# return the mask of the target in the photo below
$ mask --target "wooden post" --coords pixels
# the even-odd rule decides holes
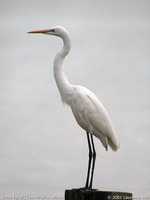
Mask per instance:
[[[96,189],[88,190],[90,189],[81,188],[79,189],[77,189],[65,190],[65,200],[132,200],[132,193],[122,192],[106,191],[100,191]]]

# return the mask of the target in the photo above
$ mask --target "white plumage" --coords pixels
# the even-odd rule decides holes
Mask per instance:
[[[71,85],[68,81],[64,73],[63,66],[63,62],[66,56],[69,52],[71,48],[71,42],[70,37],[68,33],[64,28],[58,26],[50,29],[36,31],[28,32],[29,33],[40,33],[57,36],[62,38],[64,43],[62,49],[56,56],[54,60],[54,76],[63,102],[71,106],[72,111],[77,122],[80,126],[82,128],[87,132],[87,136],[89,149],[89,160],[87,178],[85,188],[91,189],[92,187],[93,176],[96,156],[96,153],[94,145],[93,137],[92,135],[96,136],[101,142],[104,147],[108,150],[108,146],[110,146],[112,150],[116,151],[119,147],[119,143],[116,135],[110,118],[107,112],[102,104],[94,94],[89,90],[83,86]],[[91,179],[89,185],[89,181],[90,169],[91,171]],[[92,171],[91,168],[91,163],[93,157]]]
[[[109,116],[101,102],[98,99],[91,91],[84,87],[80,86],[74,86],[73,89],[74,90],[71,102],[70,103],[71,108],[74,115],[78,123],[86,132],[91,133],[98,138],[99,138],[106,150],[108,149],[108,144],[115,152],[119,147],[119,145],[118,140],[115,133]]]
[[[31,33],[41,33],[50,35],[54,35],[62,38],[64,43],[62,50],[57,54],[54,60],[54,74],[57,85],[63,102],[71,106],[72,111],[77,122],[85,131],[92,134],[98,138],[102,143],[106,150],[108,149],[108,144],[115,152],[119,147],[119,143],[116,135],[110,118],[106,110],[102,104],[98,99],[91,91],[86,88],[82,86],[71,85],[66,78],[63,68],[63,61],[66,56],[69,52],[71,48],[71,42],[70,37],[68,33],[64,28],[58,26],[50,29],[28,32]]]

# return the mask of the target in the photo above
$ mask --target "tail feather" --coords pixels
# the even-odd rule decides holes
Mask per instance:
[[[120,146],[118,142],[115,141],[114,143],[111,139],[108,138],[108,143],[111,148],[113,151],[117,151]]]
[[[108,150],[108,140],[106,136],[95,130],[93,131],[95,132],[91,133],[99,139],[106,150],[107,152]]]
[[[99,137],[100,140],[103,146],[105,147],[106,151],[108,151],[108,140],[106,136],[103,136],[102,133]]]
[[[115,133],[112,138],[107,137],[101,133],[95,130],[94,131],[92,134],[98,138],[101,142],[104,147],[105,147],[106,151],[108,151],[108,146],[110,146],[110,147],[113,151],[117,151],[117,150],[120,146],[120,145],[116,136],[115,137]]]

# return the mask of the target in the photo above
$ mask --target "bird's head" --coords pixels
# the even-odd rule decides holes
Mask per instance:
[[[41,30],[33,31],[28,32],[28,33],[35,34],[40,33],[48,35],[52,35],[60,37],[64,37],[62,36],[66,35],[64,34],[68,32],[62,27],[58,26],[54,27],[51,27],[53,28]]]

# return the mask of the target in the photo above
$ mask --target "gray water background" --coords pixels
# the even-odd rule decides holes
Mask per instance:
[[[116,0],[74,1],[64,0],[59,1],[45,0],[15,1],[1,0],[0,5],[0,99],[0,169],[1,173],[0,186],[0,193],[3,198],[8,196],[15,195],[21,196],[26,195],[33,197],[35,196],[60,197],[64,195],[64,190],[68,188],[82,187],[85,183],[88,156],[86,136],[83,130],[77,125],[69,107],[63,106],[53,76],[53,60],[55,55],[61,48],[63,42],[59,38],[42,35],[30,35],[25,33],[29,31],[48,28],[58,25],[64,26],[70,33],[72,40],[72,49],[64,64],[67,77],[72,84],[84,85],[93,91],[105,106],[111,117],[121,145],[119,150],[116,154],[110,150],[106,151],[95,137],[95,142],[97,153],[97,160],[94,179],[94,187],[103,190],[128,191],[133,193],[135,197],[145,197],[150,196],[150,89],[150,0]]]

